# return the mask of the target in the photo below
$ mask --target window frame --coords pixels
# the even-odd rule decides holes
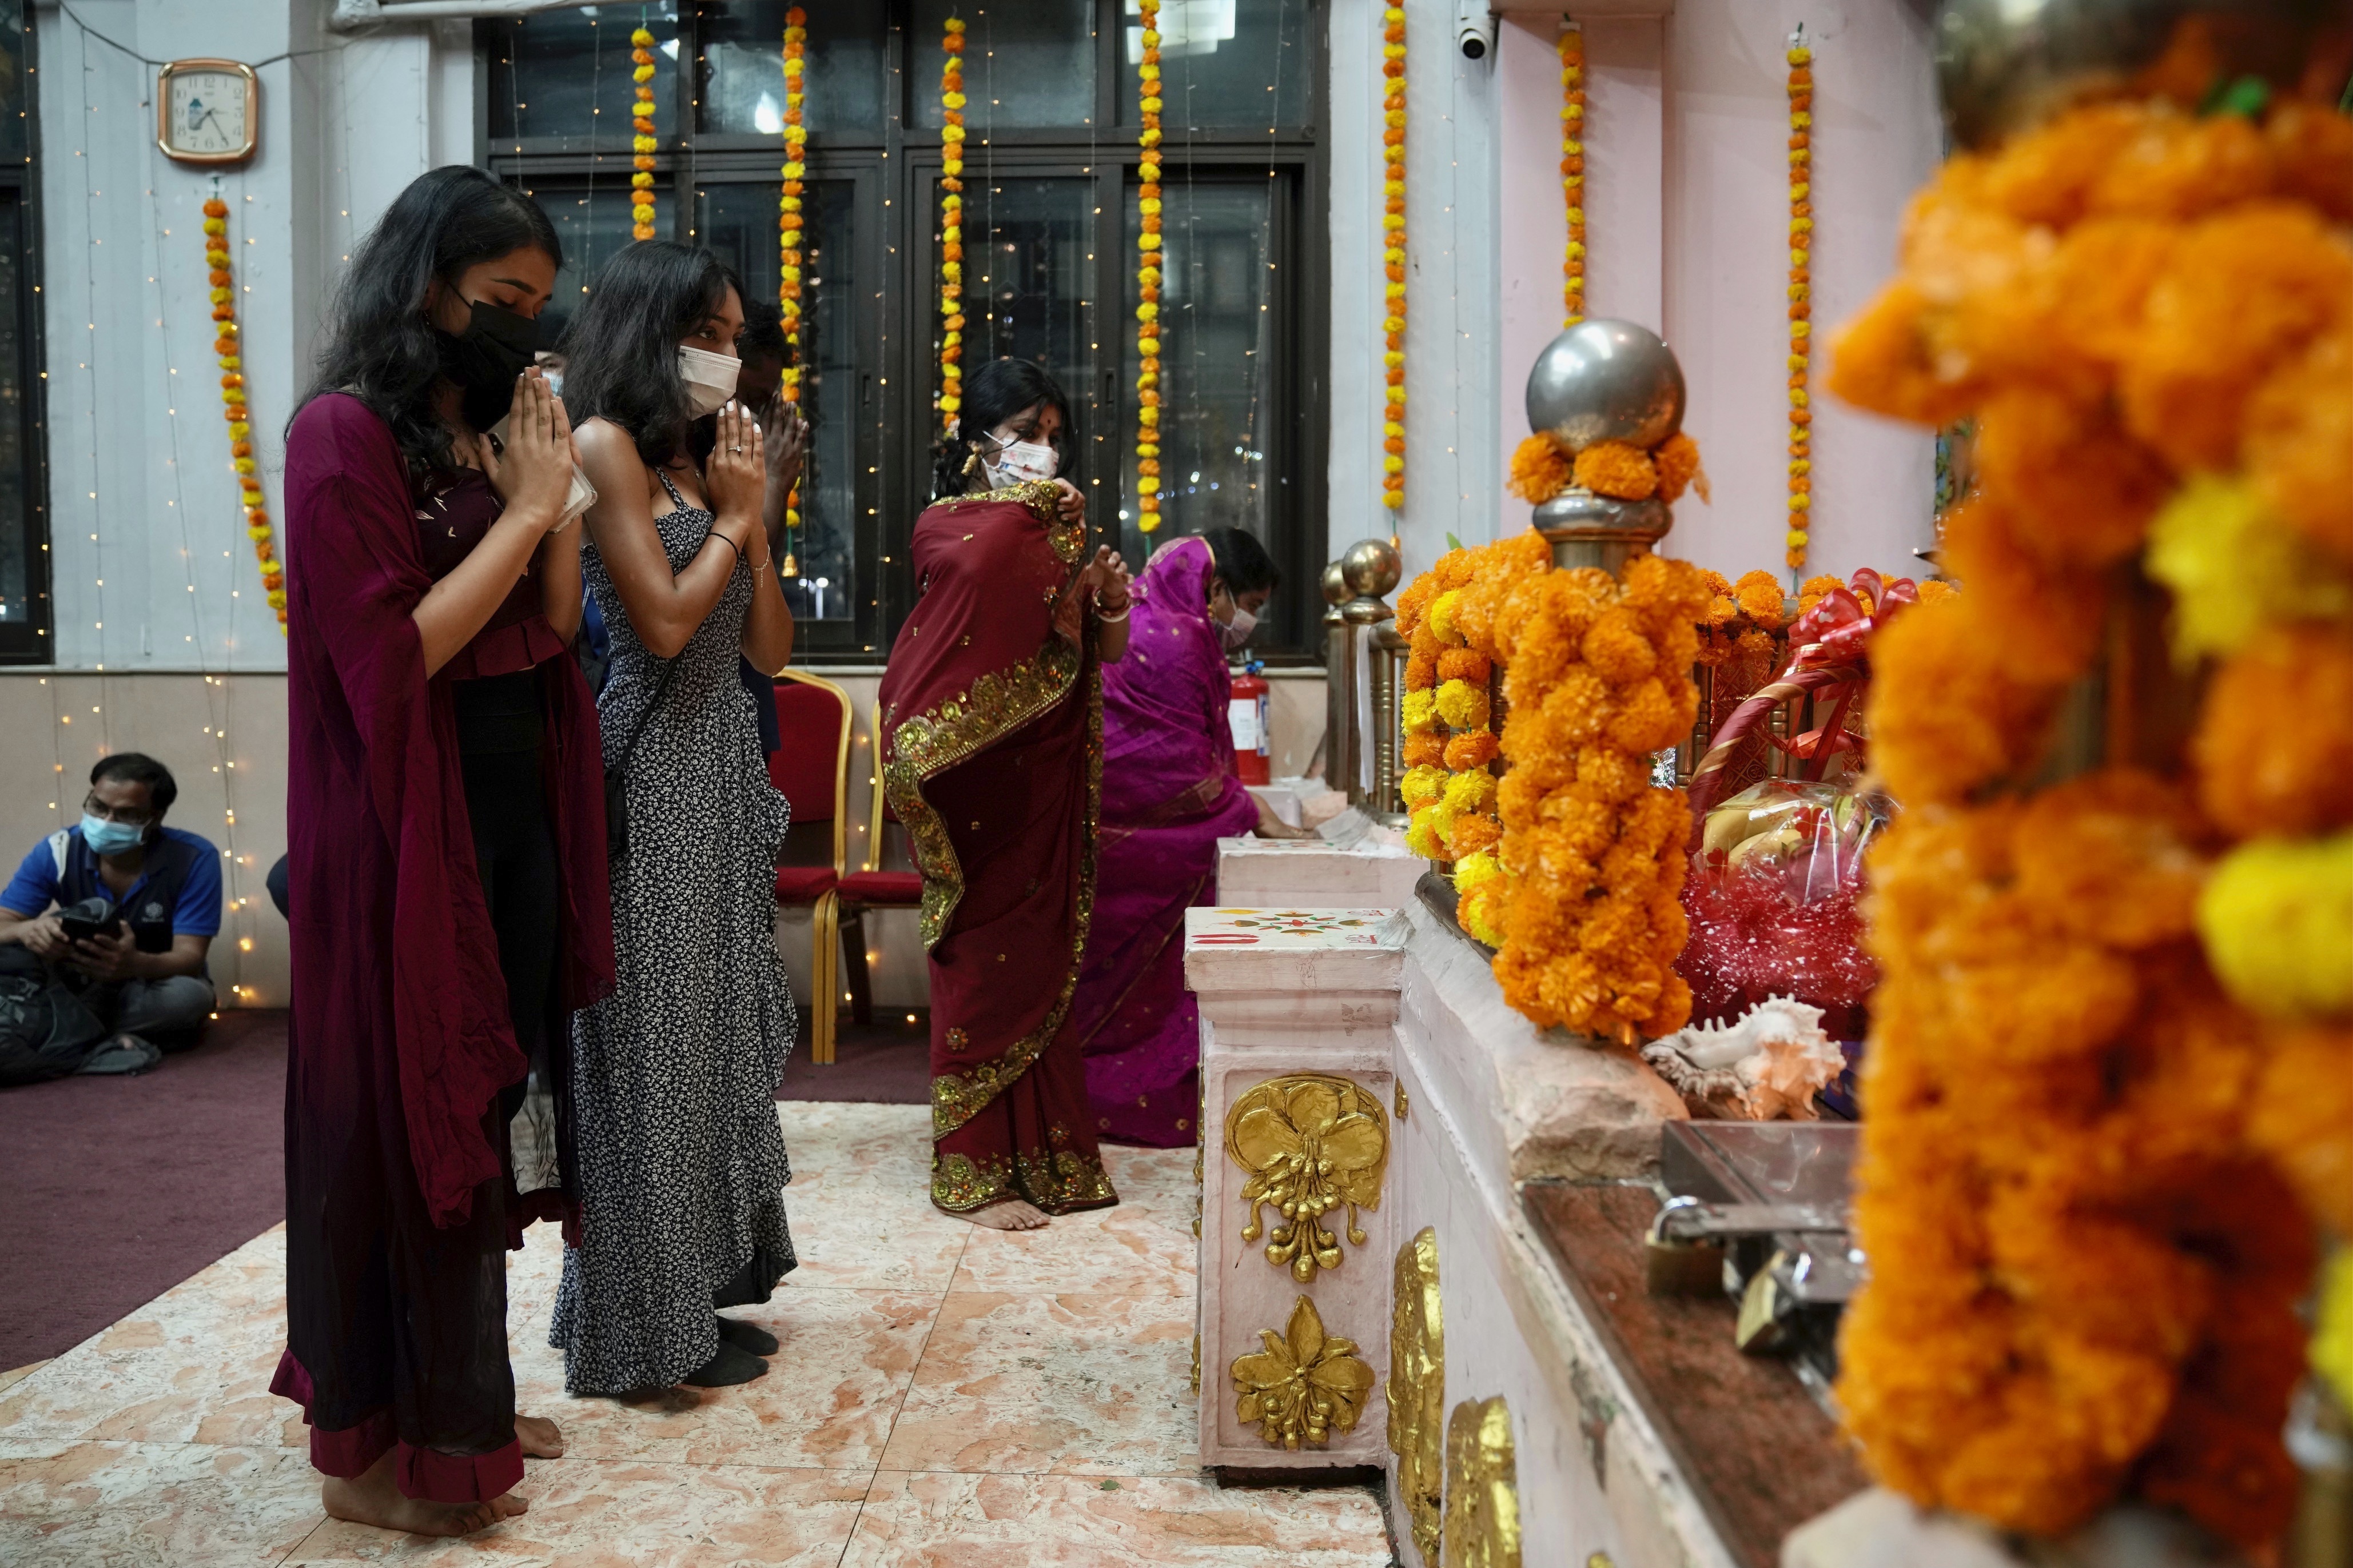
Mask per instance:
[[[23,220],[16,298],[11,302],[22,351],[23,394],[16,416],[26,509],[23,547],[27,616],[23,622],[0,621],[0,666],[43,665],[55,663],[49,477],[47,447],[47,388],[42,259],[44,251],[39,176],[41,150],[35,5],[24,0],[19,39],[26,152],[22,164],[0,163],[0,191],[14,191]]]
[[[871,0],[884,7],[884,124],[879,132],[812,132],[805,146],[809,180],[869,179],[883,204],[880,223],[861,184],[859,272],[886,280],[854,303],[860,344],[888,345],[872,375],[879,405],[860,432],[860,508],[872,508],[874,528],[860,531],[855,554],[865,600],[844,634],[836,621],[805,626],[796,660],[820,666],[881,664],[913,603],[913,583],[904,565],[913,523],[925,503],[936,373],[936,183],[941,164],[941,133],[911,123],[921,95],[935,89],[940,52],[913,35],[914,0]],[[1271,331],[1288,348],[1267,416],[1270,543],[1284,579],[1278,596],[1294,642],[1260,654],[1271,668],[1320,666],[1324,658],[1320,585],[1327,509],[1329,318],[1314,302],[1329,297],[1328,57],[1331,0],[1304,0],[1308,79],[1303,122],[1271,133],[1228,128],[1174,132],[1161,147],[1165,184],[1182,184],[1188,170],[1222,183],[1277,170],[1290,189],[1270,233],[1270,256],[1278,256]],[[981,177],[993,153],[997,174],[1093,179],[1096,196],[1092,317],[1098,331],[1119,335],[1131,328],[1134,259],[1124,247],[1140,125],[1117,123],[1126,19],[1123,0],[1092,0],[1097,47],[1092,124],[975,133],[966,145],[966,183]],[[679,131],[654,153],[656,187],[670,191],[670,239],[696,243],[700,189],[708,184],[775,182],[781,138],[758,132],[699,132],[705,12],[720,0],[680,0],[678,68],[662,73]],[[634,166],[628,136],[491,137],[489,110],[504,23],[483,21],[475,27],[485,89],[476,113],[476,163],[503,179],[577,185],[589,171],[624,190]],[[1068,367],[1079,435],[1112,443],[1106,459],[1084,458],[1091,513],[1108,538],[1119,538],[1124,468],[1136,405],[1123,369],[1127,343],[1102,336],[1087,367]]]

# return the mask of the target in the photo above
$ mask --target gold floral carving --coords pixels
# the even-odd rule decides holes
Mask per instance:
[[[1425,1565],[1439,1563],[1445,1453],[1444,1341],[1435,1230],[1426,1226],[1397,1254],[1394,1279],[1390,1378],[1388,1393],[1388,1446],[1398,1460],[1398,1486],[1410,1520],[1413,1538]]]
[[[1269,1445],[1296,1450],[1303,1445],[1323,1447],[1333,1433],[1353,1430],[1377,1378],[1371,1366],[1355,1353],[1358,1346],[1351,1340],[1328,1334],[1312,1300],[1303,1294],[1298,1298],[1283,1334],[1261,1329],[1264,1352],[1238,1357],[1229,1370],[1239,1397],[1237,1416],[1244,1425],[1257,1424]]]
[[[1456,1405],[1448,1422],[1446,1447],[1446,1492],[1443,1568],[1521,1568],[1521,1535],[1517,1503],[1514,1447],[1506,1400],[1501,1394],[1482,1401],[1465,1401]]]
[[[1377,1208],[1388,1150],[1388,1114],[1375,1096],[1347,1079],[1317,1075],[1299,1075],[1263,1081],[1235,1100],[1226,1119],[1225,1147],[1229,1156],[1250,1174],[1240,1195],[1248,1217],[1240,1238],[1255,1242],[1262,1233],[1260,1205],[1274,1205],[1285,1222],[1274,1227],[1264,1250],[1271,1264],[1288,1265],[1297,1282],[1310,1283],[1318,1268],[1337,1268],[1343,1258],[1337,1236],[1321,1226],[1322,1215],[1345,1204],[1348,1208],[1347,1240],[1361,1248],[1368,1238],[1357,1223],[1357,1210]]]

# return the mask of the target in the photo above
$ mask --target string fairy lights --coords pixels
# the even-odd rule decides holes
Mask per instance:
[[[656,71],[653,50],[654,36],[642,24],[631,32],[634,92],[633,134],[634,173],[632,176],[631,212],[633,238],[640,241],[655,238],[654,174],[656,148],[655,96],[652,83]]]
[[[942,319],[940,348],[938,408],[944,436],[952,439],[956,435],[961,404],[963,336],[966,322],[963,303],[962,229],[965,128],[963,65],[965,24],[953,16],[944,23],[941,98],[943,109],[941,198],[941,252],[939,307]]]
[[[780,383],[780,398],[794,411],[801,402],[801,331],[804,310],[806,131],[804,121],[807,40],[806,10],[796,5],[786,12],[782,66],[786,93],[783,135],[786,152],[781,172],[779,310],[786,351]],[[786,501],[786,546],[779,567],[784,577],[797,576],[799,568],[794,546],[801,521],[798,477]]]
[[[1163,238],[1161,35],[1157,26],[1161,0],[1138,0],[1142,24],[1139,66],[1138,251],[1137,350],[1137,527],[1145,535],[1155,532],[1161,522],[1160,411],[1162,401],[1161,322]]]
[[[203,225],[216,360],[221,372],[220,391],[229,434],[232,466],[237,476],[248,533],[257,558],[267,598],[283,636],[287,619],[283,566],[277,559],[271,522],[255,455],[234,297],[234,276],[227,241],[228,205],[219,197],[217,179],[214,181],[214,195],[203,204]]]
[[[1788,355],[1787,363],[1789,430],[1786,562],[1794,581],[1804,569],[1810,542],[1810,414],[1809,384],[1810,362],[1810,258],[1812,222],[1810,150],[1811,57],[1801,23],[1792,35],[1787,54],[1788,112]]]
[[[1405,454],[1406,180],[1405,152],[1406,104],[1406,13],[1401,5],[1391,5],[1384,10],[1383,70],[1386,82],[1383,121],[1384,209],[1382,220],[1385,271],[1385,401],[1383,430],[1383,505],[1393,512],[1402,509],[1405,497]]]
[[[1562,156],[1560,163],[1567,222],[1567,238],[1563,268],[1564,329],[1576,326],[1586,314],[1587,233],[1584,178],[1586,121],[1585,53],[1581,25],[1566,17],[1557,42],[1563,100],[1560,115],[1562,125]]]

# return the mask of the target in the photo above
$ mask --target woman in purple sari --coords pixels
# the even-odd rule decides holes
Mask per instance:
[[[1175,542],[1160,550],[1134,586],[1130,645],[1124,660],[1103,666],[1103,754],[1096,902],[1073,1009],[1098,1132],[1111,1139],[1167,1148],[1195,1142],[1199,1047],[1197,1004],[1182,981],[1185,910],[1216,901],[1217,841],[1273,821],[1237,777],[1229,719],[1228,651],[1242,647],[1280,575],[1255,537],[1230,527]]]

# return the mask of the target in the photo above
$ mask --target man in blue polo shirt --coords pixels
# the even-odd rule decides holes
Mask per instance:
[[[81,823],[35,845],[0,896],[0,976],[54,977],[78,992],[115,1037],[80,1068],[86,1072],[136,1072],[154,1064],[162,1050],[194,1045],[216,1002],[206,959],[222,920],[222,882],[217,848],[201,837],[163,825],[177,790],[170,770],[151,757],[136,752],[110,755],[93,767]],[[105,905],[94,930],[77,918],[78,935],[59,917],[91,899]]]

